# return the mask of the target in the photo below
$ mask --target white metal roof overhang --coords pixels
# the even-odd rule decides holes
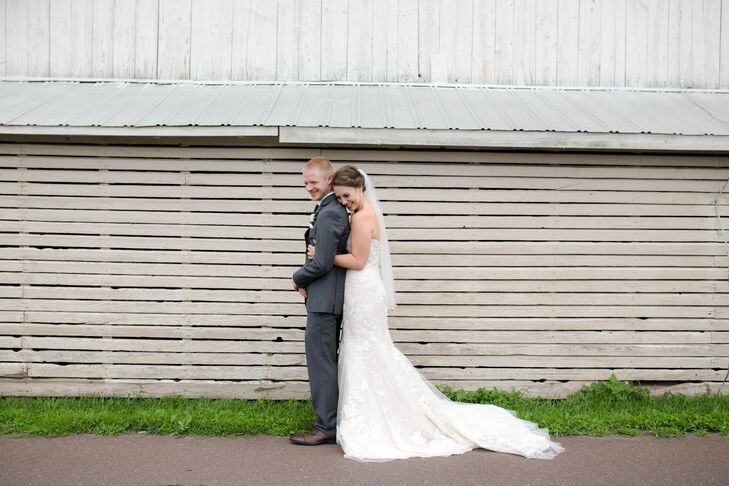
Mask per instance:
[[[244,82],[214,83],[75,80],[0,80],[0,134],[89,136],[269,138],[276,143],[301,145],[400,146],[500,149],[609,150],[729,152],[729,91],[611,89],[360,83]]]

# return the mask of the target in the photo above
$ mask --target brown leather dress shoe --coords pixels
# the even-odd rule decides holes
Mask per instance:
[[[325,444],[332,444],[336,443],[336,435],[327,435],[317,429],[315,429],[305,434],[294,435],[290,436],[290,440],[293,444],[300,445],[313,446]]]

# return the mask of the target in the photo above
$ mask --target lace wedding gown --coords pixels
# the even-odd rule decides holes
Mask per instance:
[[[564,450],[558,443],[551,442],[547,431],[530,422],[517,418],[513,412],[493,405],[465,404],[451,401],[425,379],[393,344],[388,330],[386,298],[378,267],[379,241],[373,240],[366,267],[360,271],[348,270],[345,283],[343,333],[339,358],[339,399],[337,423],[337,441],[345,451],[345,457],[362,461],[382,461],[412,457],[444,456],[463,453],[478,447],[533,458],[551,459]]]

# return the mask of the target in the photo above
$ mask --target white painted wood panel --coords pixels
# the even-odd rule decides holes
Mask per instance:
[[[192,0],[160,0],[159,7],[159,21],[157,71],[157,78],[162,79],[190,79],[191,27]],[[235,42],[233,41],[231,49],[235,49]],[[236,17],[232,15],[233,21]]]
[[[50,15],[50,0],[33,0],[29,2],[29,12],[33,12],[28,17],[28,53],[34,53],[28,57],[28,74],[33,77],[47,77],[50,75],[49,42],[51,20]]]
[[[217,8],[211,8],[211,1],[193,0],[192,7],[191,42],[190,70],[194,79],[226,80],[231,78],[231,43],[233,27],[233,0],[218,0],[213,3]],[[272,33],[275,35],[275,28]]]
[[[72,17],[73,13],[71,9],[72,4],[71,0],[61,0],[60,2],[50,2],[50,20],[51,24],[49,40],[50,72],[50,77],[73,76],[74,70],[74,66],[78,64],[73,60],[73,54],[72,45],[74,37],[79,34],[72,32]]]
[[[131,79],[135,77],[136,60],[136,3],[131,1],[114,2],[114,19],[113,34],[114,38],[112,58],[113,58],[113,76],[116,78],[127,79]],[[54,72],[53,65],[51,70],[53,76],[63,76],[60,65],[58,70]],[[53,27],[51,31],[53,33]],[[51,58],[53,60],[53,54]]]
[[[7,0],[0,0],[0,76],[5,76],[7,71],[7,53],[6,18]]]
[[[6,0],[3,6],[5,9],[4,15],[5,21],[3,26],[4,34],[3,45],[5,49],[2,56],[5,61],[6,70],[8,75],[22,75],[28,72],[28,59],[31,54],[29,49],[28,30],[24,27],[30,23],[29,18],[30,3],[22,0]],[[37,35],[42,36],[40,32]]]
[[[514,46],[514,0],[497,1],[495,8],[495,67],[495,82],[498,84],[508,84],[513,78]]]
[[[252,16],[251,9],[251,0],[233,0],[231,47],[231,75],[232,79],[249,79],[248,58],[249,34],[251,27]]]
[[[437,81],[437,72],[434,79],[431,72],[433,56],[441,56],[439,34],[441,25],[440,10],[441,0],[419,0],[418,23],[418,57],[419,75],[421,81],[426,80]],[[474,27],[483,19],[476,11],[479,1],[474,6]],[[477,49],[476,42],[476,34],[474,31],[474,49]]]
[[[92,22],[91,71],[90,76],[96,78],[113,78],[113,72],[114,16],[114,0],[101,0],[93,2]]]
[[[678,57],[679,67],[679,83],[682,88],[689,88],[697,85],[694,80],[693,65],[693,59],[694,55],[704,55],[695,52],[692,29],[693,25],[692,19],[693,15],[692,4],[691,0],[681,0],[678,5],[679,53]]]
[[[93,38],[92,34],[93,24],[93,0],[72,0],[71,4],[58,13],[68,18],[70,41],[69,45],[70,51],[70,76],[77,78],[86,78],[91,76],[92,70],[92,62],[93,58],[92,54]],[[152,49],[139,49],[148,55],[156,57],[156,46]],[[156,20],[156,11],[151,20]]]
[[[471,72],[473,41],[473,0],[460,0],[456,2],[444,2],[439,12],[440,27],[439,32],[439,52],[445,58],[447,66],[447,79],[452,82],[459,83],[467,83],[471,81]]]
[[[398,0],[397,5],[397,82],[416,82],[419,80],[418,75],[418,0]]]
[[[669,0],[668,4],[667,51],[667,86],[674,87],[680,87],[681,71],[680,57],[681,49],[681,32],[680,28],[681,24],[680,17],[681,15],[680,0]]]
[[[558,24],[557,85],[570,86],[576,86],[578,82],[578,63],[577,63],[579,48],[579,15],[580,5],[579,0],[559,0],[558,9]]]
[[[511,82],[518,85],[533,85],[535,78],[534,74],[536,67],[536,38],[535,34],[536,26],[536,0],[515,0],[513,13],[514,17],[513,24],[513,53],[512,76]]]
[[[558,0],[536,1],[535,44],[535,84],[540,85],[554,85],[557,81],[558,28]]]
[[[402,0],[395,2],[372,0],[349,2],[334,0],[131,0],[122,2],[81,0],[3,0],[2,43],[0,47],[0,74],[18,77],[78,77],[142,79],[357,81],[486,83],[528,85],[729,88],[728,9],[724,0]],[[433,78],[433,62],[439,68]]]
[[[648,75],[648,48],[649,44],[648,37],[649,26],[648,7],[648,2],[645,0],[627,0],[626,7],[626,86],[635,87],[644,84],[652,87],[652,82]]]
[[[495,83],[495,69],[496,65],[495,48],[495,38],[496,24],[495,12],[496,0],[482,0],[473,2],[473,20],[472,61],[471,82],[479,84],[491,84]],[[426,75],[425,80],[429,79]]]
[[[602,38],[600,17],[602,12],[599,0],[580,1],[579,10],[578,57],[577,61],[578,67],[577,84],[581,86],[598,86],[600,80],[601,42]]]
[[[153,79],[157,78],[158,64],[158,44],[159,4],[158,0],[154,1],[146,0],[137,0],[135,11],[135,59],[134,76],[138,79]],[[229,38],[224,38],[224,42],[218,42],[216,51],[220,50],[225,51],[229,50],[230,46],[230,42]],[[225,8],[217,8],[213,11],[220,12],[224,12]]]
[[[693,30],[697,35],[701,30],[703,40],[700,35],[694,48],[702,56],[694,57],[695,62],[700,63],[695,69],[703,73],[705,77],[701,82],[699,86],[710,88],[719,88],[721,51],[724,46],[720,45],[721,33],[722,5],[721,0],[708,0],[704,2],[695,2],[694,9],[694,25]],[[696,10],[699,6],[701,9],[700,13]]]
[[[722,0],[721,4],[720,35],[719,85],[720,87],[724,88],[729,87],[729,26],[729,0]]]
[[[373,0],[361,0],[356,2],[350,2],[348,15],[347,56],[346,79],[354,81],[372,81],[373,57],[373,25],[375,17]]]
[[[299,27],[299,21],[300,17],[299,8],[299,2],[296,0],[279,0],[277,8],[277,21],[276,30],[277,34],[276,45],[276,58],[277,62],[276,71],[276,79],[281,80],[297,80],[299,75],[299,63],[298,40],[300,36]]]
[[[335,0],[321,0],[321,80],[332,80],[345,79],[347,71],[348,35],[348,22],[349,8],[348,3]]]
[[[321,79],[321,29],[322,22],[321,7],[321,0],[300,0],[299,13],[299,22],[300,26],[298,42],[299,62],[299,70],[297,79],[302,80],[317,80]]]
[[[248,79],[257,80],[276,79],[277,73],[276,48],[277,36],[276,30],[277,20],[277,3],[269,0],[251,0],[251,17],[248,24],[247,59],[247,65]]]
[[[666,87],[668,78],[668,38],[670,3],[662,0],[650,0],[648,4],[648,29],[647,36],[648,40],[647,51],[647,55],[648,69],[646,74],[648,83],[652,86],[657,87]]]

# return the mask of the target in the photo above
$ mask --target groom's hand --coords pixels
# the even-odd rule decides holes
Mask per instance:
[[[306,289],[304,288],[299,287],[295,282],[293,282],[293,286],[294,290],[298,291],[304,298],[307,298],[308,296]]]

